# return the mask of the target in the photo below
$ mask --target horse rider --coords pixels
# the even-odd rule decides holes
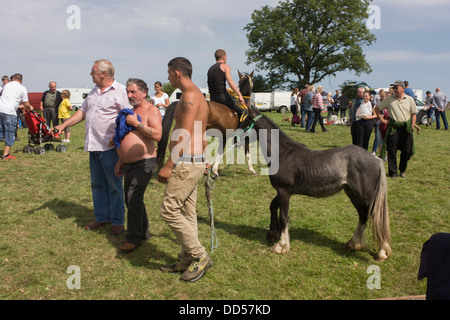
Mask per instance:
[[[238,88],[231,77],[231,67],[226,64],[227,60],[227,56],[225,51],[219,48],[215,53],[216,63],[209,69],[207,74],[209,91],[210,95],[210,100],[223,104],[227,106],[238,114],[239,122],[242,122],[248,116],[248,110],[245,104],[244,99]],[[226,81],[230,87],[237,95],[238,100],[241,106],[236,104],[226,90]]]

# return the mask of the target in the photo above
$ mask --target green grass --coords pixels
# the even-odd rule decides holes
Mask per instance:
[[[152,179],[148,187],[145,199],[153,237],[134,253],[122,254],[117,250],[126,235],[112,236],[107,228],[92,232],[85,231],[84,226],[94,220],[87,153],[83,151],[84,139],[84,124],[72,128],[71,142],[66,153],[48,152],[44,155],[21,153],[27,142],[27,129],[21,129],[12,153],[18,160],[0,162],[0,236],[0,299],[260,299],[358,299],[371,299],[426,294],[426,280],[418,281],[417,276],[422,245],[433,233],[449,231],[449,216],[446,211],[450,204],[448,181],[450,159],[449,132],[423,126],[421,134],[415,135],[416,155],[410,160],[406,179],[387,180],[394,254],[386,261],[378,264],[373,259],[376,249],[369,232],[366,251],[349,253],[344,250],[344,245],[350,238],[357,224],[357,214],[343,192],[323,200],[293,195],[290,205],[290,223],[291,251],[286,255],[273,255],[265,238],[270,219],[269,205],[275,194],[267,176],[251,176],[244,165],[221,166],[221,177],[215,182],[212,197],[219,247],[211,254],[215,266],[197,283],[185,283],[178,280],[179,275],[163,274],[159,269],[160,265],[173,262],[176,258],[179,248],[171,231],[158,215],[165,186]],[[266,113],[290,136],[313,149],[323,149],[351,144],[350,127],[330,126],[328,133],[309,134],[282,121],[280,114]],[[208,204],[201,183],[198,195],[199,238],[209,252],[211,231],[208,220]],[[370,265],[379,265],[381,273],[381,289],[369,290],[365,284],[370,275],[365,272]],[[81,273],[81,290],[69,290],[65,284],[70,275],[66,271],[70,265],[79,266]]]

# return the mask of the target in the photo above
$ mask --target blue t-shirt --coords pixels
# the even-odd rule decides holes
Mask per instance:
[[[410,88],[405,88],[404,91],[405,94],[411,96],[414,100],[415,98],[415,96],[413,90]]]

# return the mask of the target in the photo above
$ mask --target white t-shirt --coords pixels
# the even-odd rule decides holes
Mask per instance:
[[[166,104],[166,99],[169,99],[169,96],[166,94],[168,93],[162,93],[164,94],[160,97],[156,97],[156,95],[151,96],[151,100],[152,100],[154,105],[156,106],[158,104],[163,103],[161,104]],[[160,111],[162,117],[164,117],[166,109],[165,107],[159,107]]]
[[[17,81],[11,81],[4,86],[0,100],[0,112],[5,114],[12,115],[17,115],[17,110],[20,105],[25,102],[28,102],[28,96],[27,89]]]
[[[373,114],[373,110],[372,105],[370,101],[366,103],[363,101],[359,107],[358,109],[359,109],[356,114],[356,120],[360,120],[364,117],[368,117],[372,115]]]

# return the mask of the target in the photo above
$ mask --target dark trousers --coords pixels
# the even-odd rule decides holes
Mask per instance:
[[[301,127],[304,128],[305,126],[306,110],[304,108],[304,104],[302,104],[300,109],[301,115]]]
[[[449,129],[448,124],[446,116],[445,110],[443,111],[439,111],[436,107],[435,111],[436,125],[436,129],[440,129],[440,118],[441,116],[444,124],[444,128],[447,130]]]
[[[46,122],[49,127],[53,127],[59,124],[58,113],[58,112],[57,108],[51,107],[46,107],[43,112],[43,116]],[[52,123],[53,125],[53,126],[51,125]]]
[[[368,150],[368,146],[372,130],[373,130],[373,121],[371,120],[359,120],[356,128],[357,132],[357,145],[367,150]]]
[[[324,126],[323,122],[323,118],[321,114],[321,109],[315,108],[313,108],[314,116],[314,121],[311,129],[310,130],[311,132],[315,132],[315,128],[318,121],[322,129],[322,131],[326,131],[326,129]]]
[[[144,240],[148,239],[149,235],[149,225],[148,218],[144,201],[144,194],[151,178],[156,165],[156,158],[151,158],[132,163],[123,165],[124,179],[124,183],[125,203],[128,209],[127,224],[127,230],[126,241],[133,244],[139,245]]]
[[[236,104],[232,97],[227,93],[223,93],[217,94],[218,93],[214,94],[210,94],[210,100],[216,102],[223,104],[227,106],[233,110],[236,111],[240,118],[241,114],[242,116],[243,111],[240,107],[236,105]]]
[[[357,120],[353,120],[351,126],[350,131],[351,129],[352,144],[354,145],[358,145],[358,122]]]
[[[397,150],[401,151],[399,169],[401,173],[406,171],[407,167],[407,163],[411,156],[413,142],[413,138],[412,134],[408,133],[405,126],[397,129],[397,132],[389,136],[387,142],[388,166],[389,176],[393,176],[397,175]]]

